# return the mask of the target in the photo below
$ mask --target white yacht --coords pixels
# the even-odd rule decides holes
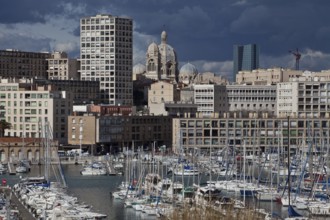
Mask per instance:
[[[102,167],[98,168],[90,167],[85,167],[85,169],[84,167],[82,171],[81,169],[81,175],[106,175],[107,173],[106,169]]]

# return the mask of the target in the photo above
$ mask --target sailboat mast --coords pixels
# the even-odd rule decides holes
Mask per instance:
[[[287,124],[288,132],[287,136],[288,138],[287,148],[288,162],[288,197],[289,207],[290,205],[290,195],[291,187],[290,172],[291,174],[290,167],[290,115],[289,117],[288,115],[287,120],[288,126]]]
[[[210,153],[209,151],[210,161],[209,180],[210,181],[209,184],[208,188],[209,192],[209,202],[211,202],[211,188],[212,172],[212,153],[211,149],[212,139],[212,126],[210,129],[210,140],[209,147]]]
[[[243,139],[243,155],[244,153],[243,162],[243,170],[244,182],[243,186],[244,184],[244,192],[243,201],[245,206],[246,202],[245,204],[246,200],[245,202],[246,191],[245,187],[246,183],[245,185],[246,181],[246,175],[245,171],[246,167],[246,146],[245,139]]]
[[[277,160],[277,186],[279,189],[280,179],[280,154],[281,150],[280,149],[281,143],[279,142],[282,142],[280,138],[281,137],[282,129],[278,132],[278,146],[277,153],[278,153],[277,157],[278,155]]]

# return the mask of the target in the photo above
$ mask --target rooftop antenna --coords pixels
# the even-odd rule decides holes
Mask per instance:
[[[289,50],[289,53],[293,54],[295,57],[295,61],[296,59],[295,64],[295,69],[298,70],[299,70],[299,61],[301,57],[301,55],[298,50],[298,49],[297,47],[296,51]]]

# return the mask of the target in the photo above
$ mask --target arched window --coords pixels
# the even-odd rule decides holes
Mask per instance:
[[[174,75],[172,68],[172,63],[170,62],[168,63],[167,64],[167,74],[165,75],[170,76]]]
[[[147,69],[148,67],[148,71],[155,71],[155,65],[154,60],[150,59],[152,60],[149,60],[148,65]]]

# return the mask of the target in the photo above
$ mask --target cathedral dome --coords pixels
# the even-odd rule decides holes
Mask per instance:
[[[166,59],[162,61],[166,62],[171,61],[176,62],[176,54],[174,50],[170,45],[166,44],[160,44],[159,47],[160,52],[162,59]]]
[[[138,63],[140,64],[136,64],[133,68],[133,74],[137,75],[138,74],[142,74],[146,72],[146,67],[142,64]]]
[[[189,63],[188,63],[184,65],[180,68],[180,73],[178,74],[182,75],[195,76],[198,74],[198,70],[197,69],[193,64]]]
[[[185,84],[189,84],[195,77],[198,73],[198,71],[196,67],[192,64],[190,63],[186,63],[188,64],[183,65],[180,70],[179,73],[179,81]]]
[[[148,54],[157,54],[158,52],[158,45],[154,42],[150,44],[148,48]]]

